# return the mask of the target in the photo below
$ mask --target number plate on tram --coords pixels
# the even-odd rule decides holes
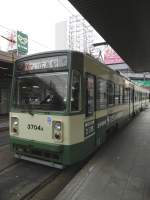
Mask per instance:
[[[35,130],[42,131],[43,131],[43,127],[41,125],[29,124],[27,126],[28,131],[29,130],[34,130],[37,131]]]

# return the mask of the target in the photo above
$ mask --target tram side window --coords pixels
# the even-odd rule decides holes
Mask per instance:
[[[128,103],[129,101],[129,89],[128,88],[124,88],[124,103]]]
[[[110,81],[107,83],[107,91],[108,101],[108,105],[111,106],[114,104],[114,98],[115,94],[114,96],[115,89],[114,91],[115,86],[114,88],[114,83]]]
[[[144,94],[143,92],[141,96],[141,101],[143,101],[144,97],[143,99]]]
[[[125,102],[125,89],[123,85],[123,90],[122,101],[123,105]]]
[[[143,100],[145,100],[145,93],[143,93]]]
[[[138,92],[138,100],[140,103],[140,92]]]
[[[138,102],[140,102],[140,92],[138,92]]]
[[[2,100],[2,93],[0,88],[0,104]]]
[[[129,88],[129,101],[131,104],[132,100],[132,88]]]
[[[120,104],[124,103],[123,102],[123,88],[124,87],[120,86]]]
[[[144,101],[146,98],[146,93],[144,93]]]
[[[134,89],[132,89],[132,102],[134,102]]]
[[[138,93],[139,92],[135,91],[134,96],[134,102],[137,102],[138,100]]]
[[[98,110],[106,108],[107,104],[107,84],[106,80],[100,79],[102,78],[97,78],[96,83],[96,110]]]
[[[74,70],[72,74],[72,80],[71,95],[71,111],[80,111],[81,109],[81,79],[80,72],[79,72],[75,70]]]
[[[141,103],[142,99],[142,92],[140,92],[140,97],[139,98]]]
[[[120,89],[119,85],[115,85],[115,103],[117,106],[120,102]]]
[[[145,93],[146,97],[146,101],[147,99],[147,93]]]
[[[93,114],[94,113],[94,109],[96,108],[94,108],[95,100],[94,95],[95,97],[94,88],[94,76],[90,75],[91,74],[87,74],[86,79],[86,116],[89,116]]]
[[[148,92],[147,95],[147,99],[150,103],[150,94]]]
[[[134,93],[134,102],[136,102],[136,90]]]
[[[137,92],[137,100],[139,103],[139,92]]]

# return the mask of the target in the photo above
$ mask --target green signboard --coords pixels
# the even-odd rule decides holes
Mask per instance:
[[[25,34],[19,31],[17,31],[17,47],[18,53],[23,54],[24,55],[28,53],[28,35]]]
[[[146,87],[150,87],[150,80],[137,80],[135,81],[138,85]]]

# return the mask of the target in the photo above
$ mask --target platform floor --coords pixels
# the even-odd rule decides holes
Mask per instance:
[[[143,111],[130,122],[130,123],[120,130],[110,138],[108,140],[96,153],[93,157],[87,164],[72,180],[56,198],[55,200],[150,200],[150,109],[146,109],[148,110]]]

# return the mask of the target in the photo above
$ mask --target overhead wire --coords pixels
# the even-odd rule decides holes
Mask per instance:
[[[73,17],[76,17],[78,15],[73,14],[70,9],[65,6],[64,3],[63,4],[61,0],[56,0],[59,1],[57,2],[61,4],[60,5],[64,7]],[[85,25],[84,22],[81,22],[83,25],[84,26],[87,28],[89,27]],[[87,22],[87,20],[85,20],[85,18],[79,13],[84,20],[88,23],[90,22]]]
[[[76,16],[73,14],[72,13],[69,9],[70,8],[68,8],[59,0],[57,0],[59,4],[60,3],[71,15]]]
[[[37,41],[29,37],[28,39],[42,47],[49,49],[51,48],[49,47],[48,46]],[[0,28],[1,27],[6,30],[7,30],[7,31],[9,34],[11,30],[12,31],[17,32],[15,30],[8,28],[7,27],[0,24]]]

